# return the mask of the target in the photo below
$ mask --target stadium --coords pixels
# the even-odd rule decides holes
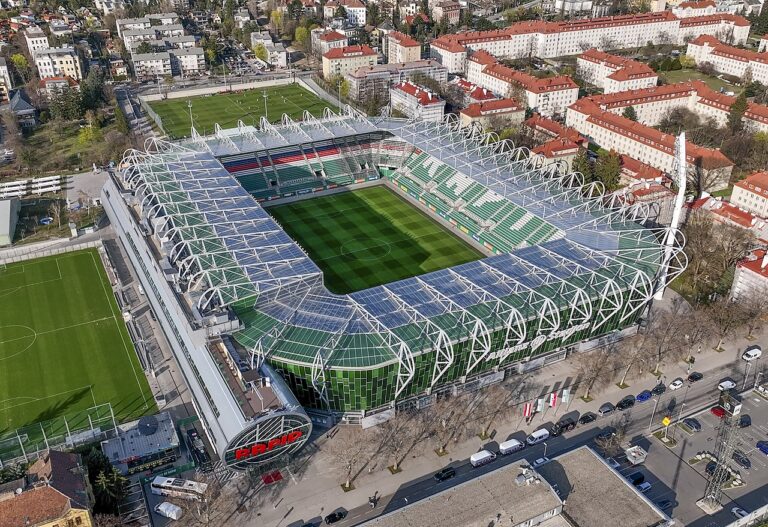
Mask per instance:
[[[142,281],[171,338],[213,444],[227,460],[246,445],[233,440],[255,425],[242,411],[242,396],[222,379],[228,375],[211,362],[210,338],[229,338],[242,366],[280,379],[313,420],[343,419],[362,424],[404,405],[426,406],[440,393],[474,390],[502,380],[506,376],[564,357],[566,352],[591,348],[623,331],[632,331],[652,296],[686,268],[682,233],[654,226],[654,211],[644,204],[627,204],[558,164],[543,165],[543,159],[477,128],[463,128],[451,116],[441,123],[362,117],[348,109],[340,115],[327,110],[320,119],[306,112],[301,123],[284,116],[281,122],[222,129],[178,143],[149,140],[144,151],[128,151],[121,165],[121,173],[104,187],[103,202],[135,266],[144,270]],[[412,208],[425,217],[408,222],[415,230],[424,221],[442,230],[427,243],[396,222]],[[405,277],[401,268],[415,248],[441,256],[434,265],[417,266]],[[346,203],[353,200],[378,211],[369,227]],[[337,273],[332,290],[325,281],[332,269],[346,266],[357,279],[347,282]],[[346,239],[346,232],[376,228],[380,234]],[[321,255],[329,246],[341,247],[334,256]],[[378,200],[391,200],[392,192],[398,196],[387,210]],[[446,250],[439,238],[457,238]],[[432,254],[420,254],[419,262],[431,263]]]

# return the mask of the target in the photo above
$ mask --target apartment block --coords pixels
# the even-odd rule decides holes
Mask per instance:
[[[420,60],[412,62],[375,65],[361,68],[349,73],[345,77],[350,87],[349,94],[350,98],[361,101],[366,101],[377,95],[387,94],[391,85],[411,80],[418,75],[429,77],[441,83],[447,82],[447,69],[438,62],[433,60]]]
[[[445,101],[430,91],[423,87],[407,82],[393,85],[390,91],[390,95],[392,108],[410,118],[428,121],[441,121],[444,115]]]
[[[322,61],[323,67],[323,77],[328,80],[338,75],[344,76],[363,67],[374,66],[377,62],[377,54],[369,46],[361,45],[349,46],[342,48],[336,48],[332,49],[323,55]]]
[[[136,78],[139,82],[143,82],[172,75],[173,71],[170,54],[167,52],[156,52],[158,53],[136,54],[132,57]]]
[[[47,37],[41,28],[37,26],[29,26],[24,32],[24,37],[30,54],[34,54],[35,51],[47,49],[50,47],[49,42]]]
[[[751,71],[752,79],[768,85],[768,54],[734,47],[723,43],[710,35],[702,35],[688,43],[687,54],[693,58],[699,64],[706,62],[711,63],[718,72],[742,78],[748,70]]]
[[[658,75],[646,64],[591,48],[577,57],[577,70],[581,78],[593,85],[603,89],[603,93],[611,93],[656,86],[658,82]]]
[[[740,181],[734,185],[733,192],[730,199],[732,204],[762,218],[768,218],[768,172],[757,172]]]
[[[83,79],[81,63],[73,47],[60,47],[36,50],[33,54],[33,59],[41,79],[52,77],[70,77],[78,81]]]
[[[389,63],[404,63],[417,61],[421,59],[421,46],[419,42],[409,36],[397,31],[392,31],[384,37],[386,41],[385,54]]]
[[[514,126],[522,123],[525,115],[525,108],[516,101],[512,99],[499,99],[490,101],[473,103],[460,111],[460,120],[463,126],[469,126],[475,124],[479,126],[484,130],[496,123],[506,126]]]

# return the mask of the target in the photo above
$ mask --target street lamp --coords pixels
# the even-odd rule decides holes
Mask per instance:
[[[263,90],[262,95],[264,99],[265,109],[265,116],[267,121],[269,121],[268,114],[267,104],[267,100],[268,96],[266,90]]]
[[[661,396],[657,396],[655,402],[654,407],[649,423],[648,427],[648,431],[650,431],[655,415],[655,414],[657,410],[658,404],[660,401]]]
[[[746,371],[742,387],[742,391],[744,390],[746,385],[747,381],[750,371],[752,365],[751,362],[747,361],[746,364]]]
[[[546,457],[548,445],[547,446],[547,442],[545,442],[543,443],[544,447],[544,457]]]
[[[762,370],[761,372],[757,372],[754,387],[753,389],[757,389],[759,384],[759,381],[763,374]]]

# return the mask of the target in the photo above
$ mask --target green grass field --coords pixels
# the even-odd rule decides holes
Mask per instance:
[[[670,84],[690,81],[695,80],[700,80],[706,83],[713,90],[718,91],[722,88],[725,91],[733,91],[737,96],[742,90],[742,88],[726,82],[713,76],[705,75],[695,70],[689,69],[672,71],[659,72],[659,75],[665,79]]]
[[[300,244],[323,271],[326,286],[335,293],[343,294],[480,259],[484,255],[453,235],[422,212],[408,203],[384,186],[377,186],[365,189],[326,196],[268,208],[268,212],[274,217],[292,238]]]
[[[297,84],[290,84],[262,89],[255,89],[239,92],[224,92],[208,96],[200,96],[189,98],[168,99],[149,103],[151,107],[161,118],[165,133],[174,138],[188,137],[190,133],[188,100],[192,102],[192,116],[196,130],[203,135],[213,133],[215,122],[223,128],[236,127],[238,119],[249,125],[258,125],[260,119],[265,113],[265,102],[262,93],[267,92],[268,119],[272,122],[280,121],[284,113],[289,115],[294,120],[301,120],[305,109],[317,117],[321,117],[324,109],[329,106],[334,112],[338,109]]]
[[[155,402],[134,350],[98,254],[94,249],[11,264],[0,271],[0,436],[21,426],[73,414],[102,403],[111,403],[118,420],[122,421],[156,411]]]

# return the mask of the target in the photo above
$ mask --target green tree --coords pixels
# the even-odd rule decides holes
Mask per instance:
[[[270,22],[274,30],[279,32],[282,31],[283,25],[283,13],[278,10],[273,10],[270,15]]]
[[[590,182],[593,178],[593,171],[591,163],[587,154],[587,149],[581,149],[575,157],[572,163],[572,169],[574,172],[578,172],[582,174],[585,182]]]
[[[263,43],[257,43],[253,48],[254,55],[259,59],[267,63],[269,56],[268,51]]]
[[[638,118],[636,111],[634,107],[630,105],[630,106],[626,107],[622,114],[625,118],[629,119],[636,122]]]
[[[119,104],[115,106],[114,114],[116,127],[119,132],[125,135],[129,134],[130,130],[130,126],[126,116]]]
[[[54,92],[49,99],[49,109],[51,116],[55,119],[60,119],[64,121],[69,121],[79,119],[83,117],[85,110],[83,103],[81,92],[69,89],[65,89]]]
[[[94,110],[100,107],[105,100],[104,91],[104,76],[103,71],[99,68],[92,68],[81,84],[80,88],[82,103],[85,110]]]
[[[693,57],[684,54],[679,57],[679,61],[682,67],[686,69],[691,69],[695,68],[696,64],[695,60]]]
[[[619,156],[614,150],[609,152],[600,152],[594,168],[594,178],[602,182],[608,192],[614,191],[618,188],[621,171],[621,164]]]
[[[78,143],[82,146],[94,145],[102,140],[102,135],[100,129],[96,126],[86,126],[79,130],[78,137]]]
[[[347,17],[347,13],[345,7],[341,5],[339,5],[335,11],[334,14],[334,18],[341,18],[346,19]]]
[[[18,73],[21,77],[23,82],[25,83],[29,81],[29,74],[30,70],[29,63],[27,59],[24,55],[20,53],[16,53],[11,56],[10,59],[14,67]]]
[[[377,3],[369,2],[366,9],[366,24],[374,26],[378,26],[382,21],[381,11]],[[394,9],[397,10],[397,8]]]
[[[302,26],[298,26],[295,32],[294,38],[295,42],[301,50],[305,52],[309,51],[310,35],[309,30]]]
[[[152,45],[147,41],[143,41],[138,45],[136,49],[136,53],[141,54],[143,54],[152,53],[153,49]]]
[[[748,102],[745,93],[742,91],[731,106],[727,120],[727,126],[732,133],[738,133],[743,127],[743,118],[748,106]]]

